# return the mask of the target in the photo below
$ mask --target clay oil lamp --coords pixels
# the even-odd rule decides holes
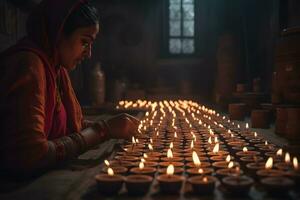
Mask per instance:
[[[214,191],[217,179],[215,177],[211,176],[206,176],[200,175],[202,176],[194,176],[187,179],[189,180],[187,180],[192,186],[193,191],[194,193],[202,195],[203,194],[210,194]]]
[[[138,166],[139,166],[140,163],[141,162],[143,162],[145,167],[152,167],[156,168],[158,166],[158,162],[152,161],[147,161],[143,158],[142,157],[140,162],[138,162],[136,162],[135,165]]]
[[[244,141],[235,141],[233,142],[229,142],[228,144],[231,148],[234,147],[243,147],[248,145],[250,144]]]
[[[153,177],[145,175],[127,175],[129,176],[125,177],[125,185],[127,189],[129,195],[142,195],[146,194],[149,190],[150,187],[153,180]]]
[[[115,159],[118,160],[126,161],[135,162],[139,160],[139,157],[131,156],[126,156],[128,155],[124,156],[115,156]]]
[[[219,156],[214,156],[210,157],[210,159],[212,162],[225,161],[229,162],[230,160],[234,160],[234,157],[229,155],[221,155]]]
[[[207,156],[207,153],[203,151],[195,150],[194,151],[199,155],[197,156],[203,157]],[[193,151],[188,151],[190,152],[183,153],[183,155],[186,159],[187,161],[187,158],[191,158],[193,153]]]
[[[216,176],[220,178],[222,178],[228,176],[232,176],[241,174],[244,172],[241,170],[238,171],[234,168],[233,168],[235,165],[236,164],[232,161],[230,161],[227,168],[218,169],[216,172]]]
[[[134,152],[129,151],[126,149],[124,149],[124,151],[117,152],[117,155],[120,156],[131,156],[138,157],[142,155],[142,152],[138,152],[134,151]]]
[[[181,156],[181,154],[175,152],[173,153],[174,152],[170,149],[168,149],[167,152],[167,157],[161,157],[161,160],[164,161],[175,162],[179,162],[183,161],[183,158],[179,156]]]
[[[291,161],[290,155],[287,151],[287,153],[285,153],[284,161],[286,162],[281,162],[277,163],[274,165],[277,169],[286,171],[291,170],[293,169],[293,165]]]
[[[153,147],[151,143],[148,144],[149,151],[147,153],[148,157],[159,157],[163,155],[159,152],[155,152]]]
[[[174,174],[179,175],[181,175],[184,171],[185,170],[181,167],[174,167]],[[167,172],[167,167],[162,167],[164,168],[159,168],[158,171],[159,174],[166,174]]]
[[[131,144],[126,145],[125,144],[124,149],[127,149],[128,152],[141,152],[142,149],[143,151],[144,145],[144,144],[139,143],[139,141],[137,138],[136,140],[134,136],[132,136],[132,140]]]
[[[236,173],[233,175],[228,176],[223,178],[222,181],[223,184],[226,189],[226,191],[235,196],[241,196],[248,195],[250,189],[254,183],[254,181],[253,179],[249,177],[244,175],[242,177],[240,174],[240,170],[238,166],[235,170],[236,170]]]
[[[124,181],[124,177],[123,176],[114,174],[113,170],[110,168],[109,167],[107,171],[109,173],[105,174],[99,174],[95,176],[96,182],[97,182],[98,190],[102,193],[106,195],[109,195],[118,194],[122,186]]]
[[[113,167],[117,166],[121,166],[125,167],[129,169],[135,166],[135,163],[130,161],[120,160],[113,160],[109,162],[110,166]]]
[[[205,168],[200,168],[196,167],[194,168],[190,168],[186,170],[187,174],[190,176],[197,176],[202,175],[200,176],[207,175],[211,175],[214,171],[213,169],[209,167]]]
[[[211,166],[212,165],[208,162],[201,162],[199,157],[195,151],[194,151],[192,155],[192,158],[193,162],[188,162],[186,165],[187,167],[192,168],[206,168]]]
[[[102,168],[102,171],[106,173],[108,173],[108,169],[111,168],[113,170],[114,174],[118,174],[125,175],[127,173],[128,169],[127,167],[121,166],[110,166],[110,164],[108,160],[105,160],[104,162],[106,166]]]
[[[259,150],[264,151],[271,151],[276,149],[276,146],[272,144],[270,144],[266,141],[263,143],[255,144],[254,146],[258,148]]]
[[[212,166],[215,168],[220,169],[224,168],[228,168],[228,164],[229,164],[231,160],[231,156],[229,155],[227,155],[225,159],[225,162],[223,158],[223,161],[219,161],[213,162]],[[235,162],[231,162],[233,163],[233,166],[231,167],[238,166],[239,166],[239,163]]]
[[[175,193],[179,193],[181,189],[183,183],[185,179],[183,176],[179,175],[174,175],[174,167],[171,163],[171,165],[169,165],[167,169],[166,174],[159,175],[157,178],[157,180],[159,184],[160,191],[163,193],[167,193],[171,194]]]
[[[298,160],[295,156],[293,159],[293,170],[291,170],[287,172],[287,176],[295,181],[296,184],[299,188],[300,182],[300,172],[298,162]]]
[[[273,161],[280,162],[282,162],[284,160],[283,157],[283,151],[284,150],[280,149],[276,151],[273,151],[265,152],[265,156],[268,157],[272,157],[273,159]]]
[[[243,147],[243,150],[236,153],[236,157],[237,155],[240,159],[240,157],[251,156],[256,156],[260,155],[260,152],[256,151],[249,151],[247,147]]]
[[[208,152],[208,155],[212,157],[213,156],[228,155],[229,153],[230,152],[226,151],[222,150],[224,151],[220,150],[222,151],[219,150],[220,146],[220,144],[219,143],[215,144],[215,145],[212,152]]]
[[[148,156],[148,154],[147,153],[143,153],[143,157],[146,161],[157,162],[160,160],[160,157],[152,157]]]
[[[253,144],[257,143],[261,143],[263,141],[263,137],[258,136],[257,132],[253,132],[255,133],[251,136],[247,136],[246,138],[249,142]]]
[[[130,170],[131,173],[134,174],[145,175],[152,176],[152,178],[155,174],[157,170],[155,169],[157,168],[151,167],[146,167],[144,163],[142,162],[140,162],[139,165],[139,167],[135,167],[131,169]]]
[[[232,151],[236,153],[237,152],[243,151],[244,147],[242,145],[241,147],[235,146],[236,147],[232,147]],[[253,147],[246,147],[248,151],[255,151],[255,148]]]
[[[265,169],[258,170],[256,173],[259,178],[272,177],[278,177],[287,175],[281,170],[273,169],[272,170],[273,164],[273,159],[271,156],[267,161],[265,165]]]
[[[187,157],[184,159],[188,162],[195,162],[195,157],[197,160],[208,161],[209,161],[208,157],[205,156],[206,154],[202,152],[199,153],[195,151],[193,151],[190,155],[189,153],[189,157]],[[199,157],[198,155],[200,155],[198,154],[203,155]],[[193,164],[192,166],[194,166]]]
[[[278,197],[279,196],[283,196],[287,195],[290,190],[294,188],[295,182],[289,178],[277,176],[273,177],[268,177],[261,179],[261,183],[264,188],[268,193],[269,195]]]
[[[261,162],[263,161],[263,157],[259,156],[244,156],[246,157],[242,157],[240,158],[241,164],[243,167],[247,167],[245,166],[249,163],[254,163]]]

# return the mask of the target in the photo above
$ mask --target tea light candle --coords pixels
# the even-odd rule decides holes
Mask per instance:
[[[295,181],[296,185],[299,185],[300,183],[300,172],[299,168],[298,161],[297,157],[294,157],[293,160],[293,170],[288,171],[287,173],[288,177],[293,179]]]
[[[254,183],[254,180],[251,178],[247,176],[242,176],[238,175],[236,176],[228,176],[223,178],[222,181],[223,184],[228,192],[235,195],[243,196],[248,194],[250,189]]]
[[[206,175],[210,175],[215,171],[211,168],[188,168],[190,169],[186,169],[188,170],[186,171],[189,176]]]
[[[271,156],[267,161],[265,165],[265,169],[258,170],[256,173],[258,177],[262,178],[267,177],[273,177],[284,176],[285,174],[284,172],[280,170],[272,169],[273,165],[273,159]]]
[[[243,173],[243,171],[241,170],[238,171],[232,167],[234,167],[234,162],[232,161],[230,162],[229,163],[227,168],[218,169],[216,172],[216,175],[220,178],[222,178],[226,176],[230,176],[239,175]]]
[[[183,182],[186,179],[182,176],[178,175],[174,175],[174,167],[172,164],[168,166],[166,174],[160,175],[157,177],[157,181],[158,181],[161,192],[168,193],[178,193],[181,189]]]
[[[215,145],[212,152],[208,152],[208,155],[213,156],[223,155],[227,155],[230,153],[227,151],[220,151],[219,149],[219,145],[221,144],[218,143],[216,144]]]
[[[145,167],[144,163],[142,162],[140,162],[139,165],[139,167],[135,167],[130,170],[131,173],[136,174],[145,175],[154,176],[154,175],[156,172],[156,168],[152,167]]]
[[[284,177],[267,177],[262,179],[261,178],[261,183],[270,195],[280,196],[284,196],[293,188],[295,184],[294,181],[288,178]]]
[[[203,168],[208,167],[211,165],[209,162],[201,162],[196,152],[194,151],[193,150],[192,157],[193,162],[189,163],[188,162],[186,166],[188,167],[192,167],[201,168],[199,167]]]
[[[218,180],[215,177],[211,176],[195,176],[191,177],[187,180],[192,186],[194,193],[201,194],[210,194],[214,191],[216,182]]]
[[[288,152],[286,153],[285,154],[284,160],[285,162],[276,163],[274,166],[279,169],[282,170],[287,170],[285,171],[289,170],[292,170],[293,168],[293,166],[291,160],[290,155]]]
[[[239,157],[250,156],[256,156],[260,155],[260,152],[256,151],[248,151],[248,149],[249,148],[245,147],[244,146],[243,151],[240,151],[235,154]]]
[[[125,185],[129,194],[132,195],[143,195],[147,193],[153,180],[154,179],[150,176],[144,175],[130,175],[125,178]]]
[[[108,168],[107,172],[109,173],[105,174],[99,174],[95,176],[96,181],[98,186],[98,190],[102,193],[108,195],[117,194],[120,190],[124,181],[124,177],[120,175],[115,175],[112,168]]]
[[[183,158],[181,157],[175,157],[174,158],[173,153],[171,149],[168,149],[167,153],[167,157],[162,157],[161,160],[164,161],[170,161],[168,162],[172,161],[176,162],[183,161]]]

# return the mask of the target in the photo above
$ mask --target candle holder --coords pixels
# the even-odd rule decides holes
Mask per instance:
[[[288,178],[284,177],[269,177],[261,179],[261,183],[264,188],[268,193],[270,195],[280,196],[284,196],[293,188],[295,184],[294,181]]]
[[[125,175],[128,171],[128,168],[121,166],[110,166],[111,169],[113,169],[114,173],[117,174]],[[110,167],[103,167],[102,170],[103,172],[107,173],[109,168]]]
[[[132,174],[143,175],[147,175],[153,177],[154,177],[155,174],[157,170],[155,169],[157,168],[151,167],[146,167],[146,166],[142,168],[138,167],[135,167],[130,170],[130,171]]]
[[[192,176],[194,177],[190,177],[187,181],[192,185],[193,191],[194,193],[199,194],[209,194],[213,193],[217,179],[215,177],[211,176]]]
[[[251,178],[247,176],[242,176],[236,175],[238,176],[228,176],[223,178],[222,181],[223,184],[227,192],[228,191],[230,194],[235,195],[241,196],[244,195],[248,195],[250,189],[254,183],[254,180]]]
[[[97,183],[98,189],[101,193],[107,195],[111,195],[118,194],[122,186],[124,181],[124,177],[120,175],[113,175],[103,174],[99,174],[95,176],[95,178]]]
[[[197,176],[202,175],[200,176],[205,175],[210,175],[215,171],[211,168],[190,168],[186,170],[187,174],[190,176]]]
[[[170,194],[179,193],[181,189],[183,183],[185,179],[183,176],[177,175],[172,175],[162,174],[164,175],[159,175],[157,178],[161,192],[164,193]]]
[[[153,180],[154,179],[150,176],[144,175],[130,175],[125,178],[125,185],[129,194],[132,195],[143,195],[147,193],[148,192],[150,187]]]

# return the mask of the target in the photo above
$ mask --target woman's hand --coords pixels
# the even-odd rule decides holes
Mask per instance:
[[[108,136],[109,138],[124,139],[130,139],[130,138],[138,133],[138,130],[139,120],[132,116],[124,113],[125,114],[120,114],[113,117],[106,121],[108,128]]]

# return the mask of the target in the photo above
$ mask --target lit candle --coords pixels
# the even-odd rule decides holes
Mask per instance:
[[[177,193],[181,190],[182,184],[184,180],[184,177],[179,175],[174,175],[174,167],[172,164],[167,167],[167,169],[166,174],[160,175],[157,178],[161,192],[166,193]]]
[[[118,193],[120,190],[124,181],[124,177],[123,176],[114,174],[114,173],[113,169],[109,167],[107,170],[107,174],[99,174],[95,176],[96,181],[98,186],[98,190],[102,193],[109,195],[118,194]]]

